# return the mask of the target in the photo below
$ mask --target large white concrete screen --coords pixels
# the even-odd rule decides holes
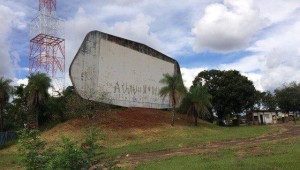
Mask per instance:
[[[168,95],[166,98],[162,98],[159,93],[160,90],[164,85],[158,82],[163,78],[163,74],[169,73],[171,76],[175,72],[180,73],[179,65],[176,61],[153,49],[145,45],[97,31],[93,31],[88,34],[84,40],[71,65],[70,70],[71,79],[74,86],[79,95],[86,99],[128,107],[164,108],[168,108],[170,107]]]

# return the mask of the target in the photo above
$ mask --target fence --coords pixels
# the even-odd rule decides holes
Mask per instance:
[[[17,133],[12,131],[11,132],[9,131],[5,132],[0,132],[0,145],[4,144],[9,141],[17,138]]]

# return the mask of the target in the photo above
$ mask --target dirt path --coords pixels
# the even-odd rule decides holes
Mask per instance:
[[[214,149],[219,149],[229,147],[243,146],[251,144],[257,144],[265,142],[288,138],[296,136],[300,136],[300,126],[298,125],[296,126],[292,124],[280,124],[282,125],[277,125],[282,127],[285,129],[282,133],[278,134],[279,133],[267,135],[251,138],[246,138],[228,141],[212,143],[210,144],[191,147],[180,148],[167,150],[158,151],[145,153],[135,154],[129,155],[125,155],[120,158],[121,162],[127,164],[132,165],[157,159],[166,159],[174,156],[189,155],[197,154],[206,152],[207,151]]]

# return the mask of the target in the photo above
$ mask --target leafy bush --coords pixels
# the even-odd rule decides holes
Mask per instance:
[[[33,170],[44,169],[46,168],[46,164],[49,160],[50,159],[50,155],[46,149],[45,150],[46,143],[40,139],[39,132],[36,130],[32,130],[30,131],[26,129],[21,132],[20,139],[20,150],[22,157],[22,161],[25,165],[27,170]]]
[[[52,170],[52,169],[71,170],[76,170],[84,168],[87,169],[87,165],[84,160],[84,155],[82,149],[69,139],[64,137],[62,137],[62,139],[59,143],[57,148],[54,152],[53,156],[47,165],[47,169]]]
[[[70,170],[87,169],[93,165],[97,161],[96,157],[98,154],[100,148],[96,143],[99,135],[97,130],[93,127],[89,127],[86,131],[86,137],[84,142],[79,146],[77,142],[72,141],[68,138],[62,136],[60,141],[52,147],[46,150],[46,142],[42,141],[37,130],[23,130],[20,136],[20,149],[22,157],[22,160],[28,170],[46,169],[53,170],[51,169],[64,170]]]
[[[81,144],[81,148],[85,155],[85,160],[88,165],[91,166],[97,161],[99,160],[96,160],[101,158],[96,157],[99,155],[98,152],[100,150],[100,146],[96,143],[100,136],[99,131],[95,128],[92,126],[91,126],[87,128],[85,132],[85,139],[84,143]]]

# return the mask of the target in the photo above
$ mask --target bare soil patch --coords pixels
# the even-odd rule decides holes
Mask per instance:
[[[150,128],[162,126],[171,123],[171,114],[169,111],[153,109],[139,108],[125,108],[127,109],[122,109],[107,113],[97,113],[96,119],[98,119],[98,125],[102,125],[110,129],[117,129],[115,130],[122,129],[134,129],[139,128],[143,129],[146,128]],[[176,123],[178,124],[182,124],[186,123],[186,117],[185,115],[177,114],[177,119]]]
[[[97,111],[94,115],[94,117],[91,122],[98,127],[105,127],[105,129],[113,131],[118,130],[132,130],[136,131],[137,129],[144,130],[159,128],[165,126],[169,126],[171,122],[171,112],[166,110],[162,110],[142,108],[119,108],[121,109],[116,109],[108,111]],[[82,129],[86,127],[91,123],[87,117],[82,117],[67,121],[56,126],[48,131],[45,132],[43,136],[47,139],[48,142],[54,142],[59,138],[60,134],[65,134],[78,136],[79,135],[83,135]],[[178,114],[176,116],[176,124],[186,125],[186,115]],[[128,136],[128,140],[132,137]]]
[[[100,111],[96,112],[93,121],[94,124],[98,126],[103,126],[107,128],[114,129],[122,129],[139,128],[143,128],[160,126],[166,124],[170,124],[171,120],[171,113],[168,111],[154,109],[138,108],[121,108],[123,109],[118,109],[110,111],[104,112]],[[73,119],[58,125],[51,129],[48,133],[66,132],[70,132],[74,131],[79,130],[88,125],[89,121],[86,117],[79,118]],[[185,123],[186,119],[184,115],[177,114],[177,119],[178,119],[176,123],[181,124]]]

